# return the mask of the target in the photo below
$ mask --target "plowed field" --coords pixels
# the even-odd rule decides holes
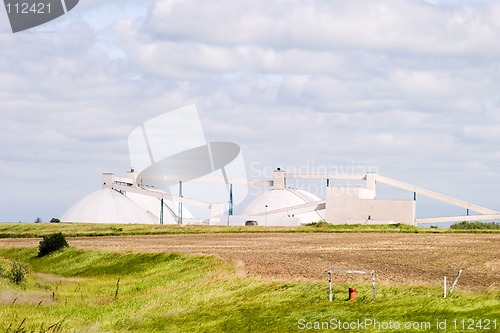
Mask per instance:
[[[69,238],[70,246],[85,249],[93,249],[117,251],[190,253],[215,256],[234,261],[239,273],[258,278],[325,280],[327,268],[366,270],[375,269],[377,273],[377,280],[383,284],[441,283],[445,275],[452,281],[460,268],[464,270],[456,288],[475,290],[489,288],[500,289],[500,234],[426,234],[358,233],[257,233],[249,234],[240,234],[199,234],[148,236],[94,237]],[[37,246],[39,239],[1,239],[0,247]],[[352,276],[338,275],[334,278],[338,281],[353,280]],[[368,280],[368,277],[359,276],[354,278]]]

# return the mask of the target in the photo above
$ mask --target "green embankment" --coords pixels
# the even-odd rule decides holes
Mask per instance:
[[[292,227],[279,227],[245,226],[241,227],[231,226],[180,225],[158,225],[110,224],[96,224],[88,223],[84,224],[70,223],[0,223],[0,238],[38,238],[53,233],[62,232],[66,237],[89,236],[151,235],[172,234],[197,234],[220,233],[297,233],[319,232],[328,233],[369,232],[410,233],[500,233],[500,230],[488,229],[468,229],[464,230],[458,229],[422,228],[401,224],[379,225],[333,225],[323,222],[318,222],[306,226]]]
[[[500,330],[500,296],[497,289],[480,293],[464,293],[458,290],[449,298],[443,300],[441,286],[378,286],[378,299],[372,300],[370,285],[357,283],[358,299],[355,303],[346,301],[348,285],[335,285],[333,302],[328,301],[327,282],[319,283],[296,281],[269,281],[241,277],[232,263],[211,257],[171,254],[144,254],[85,251],[68,248],[38,259],[36,249],[0,249],[0,264],[5,272],[13,260],[27,264],[29,272],[25,282],[18,286],[4,277],[0,279],[0,332],[263,332],[318,332],[322,331],[405,332],[464,332],[473,319],[476,331],[484,331],[487,324],[491,333]],[[354,324],[356,328],[340,329]],[[446,330],[442,328],[446,319]],[[484,328],[478,330],[478,323]]]

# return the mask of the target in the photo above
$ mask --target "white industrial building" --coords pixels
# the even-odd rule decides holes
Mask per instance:
[[[362,174],[337,174],[289,173],[278,168],[274,173],[273,179],[215,178],[205,178],[207,184],[247,184],[267,189],[252,201],[240,212],[232,212],[231,192],[227,203],[204,201],[185,197],[182,192],[176,195],[145,185],[140,173],[129,172],[126,177],[118,177],[110,173],[103,174],[103,188],[80,200],[62,216],[62,221],[70,222],[120,223],[181,224],[244,225],[249,221],[264,226],[290,226],[322,221],[334,224],[376,224],[401,223],[412,225],[419,223],[436,223],[469,220],[495,220],[500,219],[498,212],[421,188],[372,173]],[[468,214],[459,216],[435,217],[420,219],[415,218],[416,200],[381,200],[376,197],[376,183],[386,184],[414,193],[415,199],[417,194],[429,197],[453,205],[464,208]],[[315,179],[364,181],[365,186],[337,186],[325,188],[325,198],[322,199],[306,191],[287,188],[286,183],[287,179]],[[194,217],[189,211],[189,207],[200,207],[209,212],[210,218]],[[172,180],[176,176],[169,175],[163,177]],[[178,181],[182,184],[182,176]]]
[[[131,165],[135,167],[124,177],[118,177],[110,173],[103,174],[102,188],[79,201],[62,216],[61,220],[68,222],[174,224],[195,224],[244,225],[250,222],[265,226],[297,225],[321,221],[337,224],[382,223],[401,223],[412,225],[419,223],[434,223],[470,220],[493,220],[500,219],[498,212],[372,173],[356,174],[290,172],[276,168],[271,179],[248,179],[239,145],[227,142],[207,142],[195,105],[190,105],[158,116],[143,123],[130,133],[128,142]],[[416,200],[385,200],[377,199],[376,183],[385,184],[414,193],[414,199],[419,194],[463,208],[468,212],[463,216],[439,217],[423,219],[415,219]],[[320,180],[340,180],[361,182],[364,186],[325,186],[323,199],[303,190],[293,189],[287,186],[288,179],[301,181]],[[263,192],[240,211],[234,211],[234,206],[242,206],[248,196],[248,187],[259,187]],[[194,212],[205,211],[204,216]],[[477,215],[468,215],[473,211]]]

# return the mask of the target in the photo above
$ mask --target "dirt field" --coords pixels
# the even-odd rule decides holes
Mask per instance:
[[[248,276],[278,279],[294,279],[325,280],[327,268],[364,270],[375,269],[379,283],[442,283],[444,274],[452,281],[460,268],[464,270],[459,282],[460,289],[477,290],[487,288],[500,289],[500,235],[476,234],[410,234],[372,233],[361,234],[355,233],[337,234],[318,233],[312,234],[296,234],[220,234],[113,237],[69,238],[70,245],[77,248],[122,251],[151,252],[179,252],[218,256],[225,259],[233,260],[240,271]],[[0,239],[0,247],[38,246],[39,239]],[[347,277],[338,275],[337,281],[345,281]]]

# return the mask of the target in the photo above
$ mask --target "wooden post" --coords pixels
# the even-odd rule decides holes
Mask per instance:
[[[328,274],[329,288],[329,299],[331,303],[333,300],[332,283],[332,279],[331,274],[332,276],[331,270],[328,270]]]
[[[120,277],[118,277],[118,281],[117,279],[115,294],[114,299],[115,302],[117,300],[119,291],[119,287]]]
[[[376,299],[376,294],[375,277],[375,270],[372,270],[371,272],[372,280],[372,284],[373,298]]]

